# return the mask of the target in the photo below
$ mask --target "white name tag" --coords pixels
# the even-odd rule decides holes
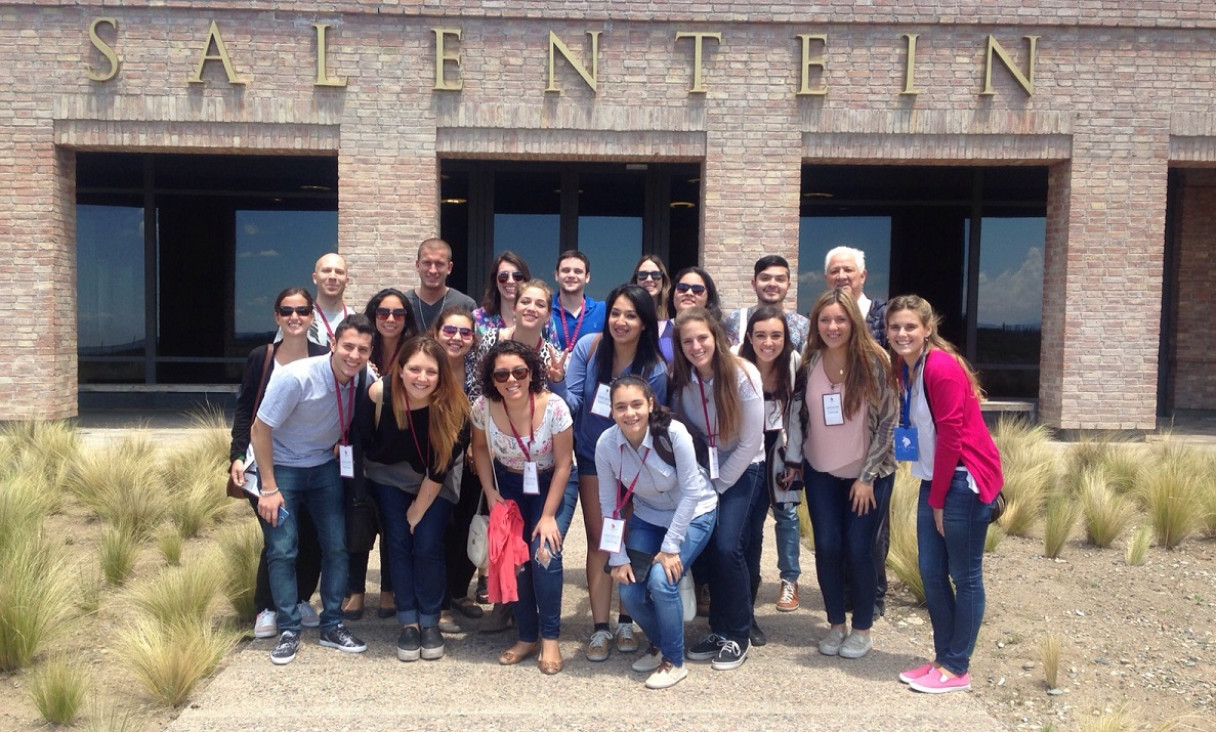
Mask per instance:
[[[604,518],[599,549],[601,551],[612,553],[618,553],[622,551],[625,523],[623,519]]]
[[[781,430],[783,426],[783,417],[779,402],[775,400],[765,400],[765,431]]]
[[[823,394],[824,424],[828,426],[840,425],[844,424],[841,395],[837,393]]]
[[[339,445],[339,460],[341,477],[346,478],[354,478],[354,470],[353,447],[350,445]]]
[[[245,482],[243,489],[255,498],[259,498],[259,478],[257,472],[257,467],[252,444],[249,444],[244,461],[245,468],[244,472]]]
[[[593,403],[591,407],[591,413],[598,416],[607,418],[611,417],[610,387],[602,383],[598,385]]]
[[[708,449],[709,472],[711,481],[719,478],[719,467],[718,452],[716,446],[710,446]]]
[[[539,487],[538,478],[537,463],[533,461],[524,462],[523,479],[523,492],[527,495],[539,495],[540,491]]]

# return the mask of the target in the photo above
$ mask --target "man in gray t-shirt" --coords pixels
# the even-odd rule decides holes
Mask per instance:
[[[274,369],[250,432],[261,490],[257,510],[264,534],[271,591],[278,615],[279,640],[271,655],[272,662],[282,665],[293,661],[300,644],[300,619],[294,562],[298,547],[296,516],[305,507],[315,522],[322,555],[320,592],[323,605],[320,621],[320,645],[348,652],[363,652],[367,647],[343,626],[341,606],[348,576],[342,477],[353,477],[353,451],[349,443],[358,388],[365,388],[364,372],[369,358],[374,327],[362,313],[347,317],[335,330],[331,355],[298,360]]]
[[[458,305],[472,311],[478,306],[472,298],[446,285],[446,280],[453,268],[451,246],[441,238],[431,238],[422,242],[419,247],[415,266],[419,276],[420,285],[405,292],[413,312],[418,332],[425,332],[445,308]]]

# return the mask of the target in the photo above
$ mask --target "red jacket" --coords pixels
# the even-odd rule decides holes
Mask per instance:
[[[947,493],[956,468],[961,464],[967,468],[977,484],[981,501],[991,503],[1003,486],[1003,476],[999,453],[983,420],[978,399],[963,368],[949,353],[934,348],[927,354],[924,367],[924,383],[937,434],[933,476],[928,501],[932,508],[944,508]]]
[[[489,600],[494,603],[518,601],[518,591],[516,577],[518,567],[529,561],[529,544],[522,539],[524,524],[518,505],[512,500],[502,500],[490,512],[488,531],[488,551],[489,563],[487,589]]]

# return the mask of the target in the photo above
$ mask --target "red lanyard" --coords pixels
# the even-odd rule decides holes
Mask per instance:
[[[337,379],[336,373],[334,373],[334,379],[336,398],[337,400],[340,431],[340,444],[345,445],[349,444],[347,437],[348,429],[348,424],[344,414],[341,395],[342,388]],[[350,389],[349,409],[353,419],[354,406],[355,388],[353,382]]]
[[[508,424],[517,443],[527,462],[532,462],[530,452],[523,442],[511,419],[505,403],[504,402],[503,408],[507,418]],[[530,412],[529,423],[530,435],[529,444],[533,443],[535,436],[533,425],[534,421],[534,411],[535,403],[534,394],[529,393],[530,407]]]
[[[559,310],[559,318],[562,328],[565,345],[564,349],[567,353],[571,352],[576,344],[583,320],[588,308],[587,298],[584,296],[583,301],[583,305],[577,318],[573,336],[569,333],[566,322],[565,311],[562,307],[559,300],[558,306]]]
[[[335,339],[334,332],[325,314],[319,304],[315,309],[320,316],[326,329],[329,339],[331,342]],[[343,304],[342,312],[344,320],[348,313],[345,304]]]
[[[403,395],[406,405],[407,420],[410,432],[418,454],[423,460],[426,467],[423,473],[428,472],[432,464],[431,445],[428,438],[428,447],[425,455],[421,448],[412,418],[412,412],[408,395],[408,390],[402,385]]]
[[[697,378],[703,408],[703,412],[705,417],[706,431],[708,439],[708,443],[710,447],[716,447],[716,435],[712,430],[710,423],[707,406],[707,401],[704,390],[703,382],[698,374]]]
[[[628,502],[634,491],[637,482],[645,468],[644,464],[650,452],[650,448],[646,447],[641,457],[641,463],[637,473],[630,484],[623,498],[620,498],[620,489],[623,485],[622,481],[618,477],[618,502],[613,514],[613,519],[619,519],[620,512]],[[623,477],[624,463],[623,458],[625,446],[621,444],[621,466],[620,473]]]

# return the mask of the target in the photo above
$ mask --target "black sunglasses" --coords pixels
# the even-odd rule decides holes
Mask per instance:
[[[529,368],[525,366],[518,366],[510,370],[504,369],[492,371],[492,376],[493,380],[498,383],[506,383],[510,377],[514,377],[518,381],[525,381],[531,372]]]
[[[278,314],[282,317],[290,317],[293,313],[301,317],[310,316],[313,312],[313,306],[307,305],[301,306],[279,306],[277,309]]]
[[[653,270],[651,271],[638,271],[635,276],[636,281],[642,281],[648,279],[660,280],[664,277],[660,270]]]
[[[497,275],[498,282],[503,283],[513,280],[518,283],[524,281],[525,275],[520,271],[512,271],[508,272],[499,272]]]
[[[700,295],[706,292],[706,286],[697,284],[685,283],[678,283],[675,287],[676,291],[680,293],[684,293],[691,290],[695,295]]]
[[[375,312],[376,318],[381,321],[388,320],[390,316],[400,320],[404,319],[407,313],[407,311],[403,308],[397,308],[393,309],[378,307]]]

